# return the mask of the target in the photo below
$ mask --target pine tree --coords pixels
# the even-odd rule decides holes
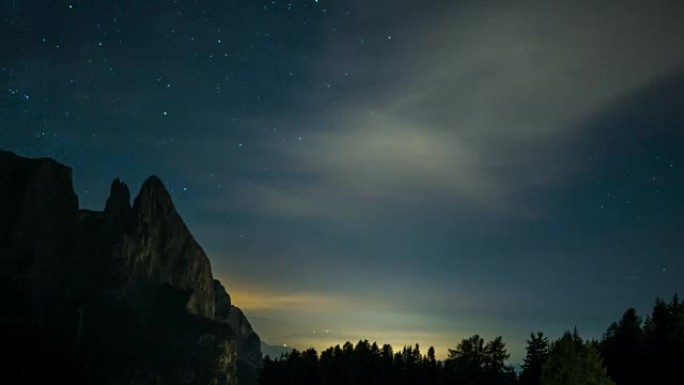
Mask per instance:
[[[676,294],[669,303],[657,298],[650,317],[646,321],[644,327],[644,337],[646,348],[647,365],[649,369],[644,378],[645,383],[656,383],[660,385],[681,384],[681,369],[684,362],[684,306]]]
[[[644,383],[644,371],[645,355],[644,336],[642,328],[642,321],[637,315],[635,309],[630,308],[624,314],[620,321],[611,325],[604,336],[600,345],[600,349],[605,361],[608,373],[617,385],[640,385]]]
[[[567,332],[558,340],[552,343],[548,356],[542,367],[541,383],[545,385],[609,385],[613,384],[607,375],[597,348],[594,343],[584,343],[580,337],[576,330],[574,333]]]
[[[449,350],[449,357],[445,363],[445,370],[448,384],[479,385],[502,385],[515,383],[515,374],[512,367],[506,365],[505,361],[510,357],[500,336],[485,344],[484,340],[477,334],[467,339],[462,340],[456,348]]]
[[[530,338],[527,342],[526,353],[522,367],[522,372],[520,378],[520,385],[539,385],[541,381],[542,366],[548,355],[549,351],[549,345],[548,338],[544,336],[542,332],[537,332],[537,334],[531,333]]]

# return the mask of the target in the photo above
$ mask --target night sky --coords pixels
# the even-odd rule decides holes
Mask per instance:
[[[267,344],[319,348],[362,338],[381,343],[434,345],[441,357],[462,338],[478,333],[488,338],[502,334],[514,361],[520,361],[529,332],[541,330],[553,337],[576,326],[586,337],[597,337],[631,305],[644,316],[656,298],[684,292],[684,1],[389,1],[125,0],[89,1],[2,0],[0,12],[0,148],[31,157],[51,157],[74,168],[74,183],[83,208],[103,209],[112,178],[123,177],[135,195],[143,180],[152,173],[163,178],[183,218],[210,258],[214,270]]]

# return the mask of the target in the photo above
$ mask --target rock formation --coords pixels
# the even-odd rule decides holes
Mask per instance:
[[[239,378],[241,384],[248,383],[256,383],[257,379],[254,368],[258,368],[261,364],[262,356],[261,345],[261,341],[259,337],[254,331],[241,309],[231,304],[231,299],[223,286],[218,280],[214,280],[215,306],[215,319],[220,322],[228,324],[236,336],[237,345],[238,369]]]
[[[170,196],[158,178],[152,176],[143,185],[131,207],[128,187],[118,179],[112,183],[110,196],[103,212],[79,210],[77,197],[72,188],[71,169],[49,159],[26,159],[0,150],[0,288],[5,305],[0,314],[0,324],[11,349],[17,353],[11,367],[29,377],[25,382],[131,384],[235,384],[239,375],[242,384],[254,382],[261,357],[260,340],[241,311],[231,304],[230,297],[220,283],[213,279],[210,262],[176,211]]]

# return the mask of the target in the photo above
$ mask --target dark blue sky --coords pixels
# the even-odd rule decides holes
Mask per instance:
[[[684,292],[684,38],[684,5],[675,1],[476,1],[129,1],[3,1],[0,5],[0,148],[35,157],[50,156],[73,167],[75,185],[83,208],[103,208],[112,178],[123,177],[135,191],[149,174],[157,174],[166,182],[183,217],[211,259],[214,269],[267,343],[319,348],[361,338],[401,344],[436,345],[439,356],[468,334],[503,335],[516,361],[520,358],[528,332],[541,330],[554,336],[576,325],[585,335],[598,337],[629,305],[646,312],[655,298]]]

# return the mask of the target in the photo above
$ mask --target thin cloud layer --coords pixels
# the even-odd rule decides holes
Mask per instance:
[[[375,338],[398,345],[417,342],[452,347],[459,338],[473,332],[501,331],[519,360],[523,352],[520,343],[531,329],[533,309],[544,307],[557,318],[547,316],[542,328],[553,333],[583,321],[578,308],[565,313],[549,305],[550,299],[591,297],[618,279],[599,277],[592,262],[584,267],[565,266],[557,261],[583,259],[572,253],[556,257],[536,228],[525,233],[537,245],[533,256],[467,245],[468,231],[453,232],[446,245],[421,240],[441,213],[466,223],[489,214],[498,221],[544,215],[545,204],[536,200],[547,192],[572,186],[589,166],[582,150],[595,135],[594,119],[634,95],[684,68],[684,53],[676,36],[684,36],[677,8],[664,9],[664,2],[627,1],[599,3],[583,1],[562,3],[520,2],[494,8],[482,1],[467,7],[442,5],[437,14],[422,9],[414,19],[409,5],[393,7],[412,23],[409,28],[390,23],[359,22],[358,33],[328,37],[330,44],[314,61],[321,64],[310,83],[321,85],[301,92],[297,103],[311,108],[304,114],[256,117],[253,126],[297,128],[287,141],[248,143],[248,151],[272,155],[276,162],[249,164],[254,174],[245,173],[224,196],[207,202],[211,209],[229,214],[232,206],[264,218],[285,219],[273,234],[263,230],[261,244],[293,247],[272,263],[292,266],[271,273],[266,279],[283,284],[277,288],[267,288],[258,299],[244,296],[247,312],[271,343],[297,342],[318,348],[359,338]],[[388,240],[382,251],[370,250],[362,254],[392,268],[393,277],[384,277],[385,288],[378,287],[379,269],[362,270],[346,248],[363,240],[367,233],[384,234]],[[294,278],[323,292],[339,270],[356,278],[339,284],[365,293],[342,292],[335,298],[301,295],[288,286]],[[449,300],[427,302],[430,290],[417,290],[414,282],[396,280],[397,271],[423,277],[431,275],[430,288]],[[528,272],[531,261],[559,266],[549,285],[548,268],[544,278]],[[387,43],[382,55],[367,51],[362,40]],[[298,261],[321,271],[328,281],[312,279]],[[419,229],[413,240],[397,228],[406,222]],[[457,263],[447,264],[433,253],[442,246]],[[328,232],[343,241],[318,240],[314,229]],[[491,280],[511,282],[494,292],[482,292],[492,284]],[[449,319],[453,324],[424,326],[425,319]],[[207,154],[217,153],[216,147],[235,148],[238,144],[217,142]],[[568,294],[578,276],[589,284]],[[345,87],[331,104],[324,104],[337,87]],[[488,246],[498,241],[489,227],[485,242]],[[386,296],[387,302],[363,302],[363,298]],[[440,268],[417,272],[415,267],[439,264]],[[344,86],[329,79],[347,73]],[[302,324],[298,315],[310,314],[312,323]],[[392,247],[396,244],[415,253],[398,253]],[[304,226],[305,231],[288,231],[291,224]],[[595,259],[606,253],[581,251]],[[556,247],[563,248],[572,242],[564,237]],[[331,270],[326,261],[344,261]],[[534,290],[514,286],[522,280]],[[327,336],[312,332],[327,327]],[[499,323],[511,319],[508,331]],[[446,271],[447,284],[436,270]],[[301,243],[313,249],[301,253]],[[259,173],[268,166],[269,178]],[[421,261],[398,267],[403,261]],[[504,233],[516,231],[503,225]],[[361,3],[355,14],[365,11]]]
[[[529,194],[569,181],[581,169],[583,160],[575,157],[572,150],[583,140],[582,124],[620,98],[683,67],[684,57],[675,39],[661,39],[673,33],[684,33],[675,15],[663,17],[659,4],[636,2],[593,5],[581,2],[563,5],[536,5],[532,2],[493,9],[484,5],[461,12],[456,5],[443,15],[433,15],[412,31],[399,35],[401,50],[389,51],[384,58],[360,55],[355,62],[344,61],[342,52],[353,52],[358,41],[337,42],[328,54],[327,63],[347,63],[347,71],[360,75],[356,82],[369,84],[370,95],[345,99],[305,125],[309,128],[300,146],[272,148],[284,158],[281,179],[265,184],[256,182],[248,187],[247,203],[263,213],[293,217],[315,217],[331,219],[375,217],[384,212],[390,215],[410,206],[432,211],[446,206],[516,215],[535,215],[539,212]],[[387,72],[403,75],[389,84],[377,84]],[[326,129],[326,114],[335,115],[335,129]]]

